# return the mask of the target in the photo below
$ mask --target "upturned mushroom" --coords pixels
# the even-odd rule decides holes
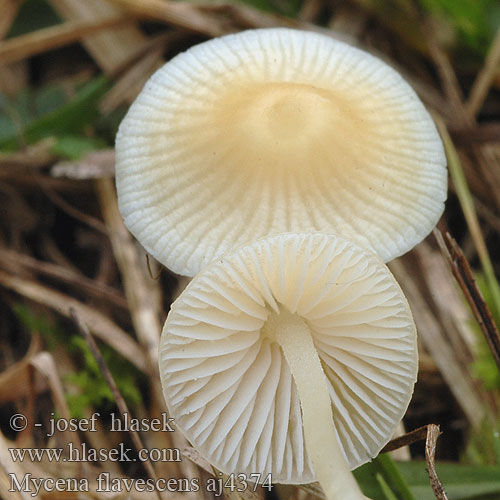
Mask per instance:
[[[272,482],[297,484],[319,480],[328,500],[359,500],[364,498],[350,471],[376,456],[389,439],[405,412],[412,393],[417,371],[416,331],[407,302],[388,269],[377,256],[342,238],[318,233],[308,234],[282,234],[257,241],[217,260],[195,277],[173,305],[163,329],[160,350],[160,372],[164,394],[169,411],[190,442],[219,470],[229,473],[272,475]]]
[[[123,120],[116,141],[116,177],[120,208],[129,229],[155,258],[177,273],[192,276],[216,258],[233,248],[265,236],[286,232],[319,231],[343,235],[377,253],[385,262],[407,251],[427,235],[441,215],[446,194],[446,165],[442,144],[432,120],[415,93],[395,70],[371,55],[321,34],[281,28],[245,31],[204,42],[173,58],[153,75]]]

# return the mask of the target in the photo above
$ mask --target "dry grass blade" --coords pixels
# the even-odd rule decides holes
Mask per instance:
[[[425,455],[428,468],[428,472],[432,489],[437,500],[449,500],[438,477],[435,468],[435,463],[434,459],[435,455],[437,440],[440,434],[439,426],[432,424],[426,427],[428,428],[425,449]]]
[[[94,59],[106,74],[111,74],[126,61],[135,49],[144,42],[145,38],[139,28],[133,25],[126,25],[121,27],[99,32],[84,37],[83,44]],[[52,6],[65,20],[79,22],[97,22],[97,20],[120,16],[124,11],[115,7],[105,0],[49,0]]]
[[[122,416],[131,414],[125,401],[120,392],[106,363],[100,352],[98,347],[84,322],[79,318],[78,314],[74,308],[70,308],[70,316],[74,321],[83,336],[97,363],[102,374],[111,390],[118,408]],[[145,448],[137,431],[133,429],[129,429],[132,441],[138,452]],[[147,461],[142,462],[149,476],[156,481],[157,477],[149,457]],[[160,490],[156,490],[159,500],[163,500]]]
[[[8,474],[13,474],[18,479],[25,477],[26,469],[34,473],[32,469],[33,463],[29,462],[19,464],[12,461],[12,456],[8,456],[7,449],[26,445],[33,446],[33,434],[36,424],[33,425],[35,415],[34,408],[31,404],[33,396],[40,390],[48,388],[51,393],[55,410],[60,417],[68,420],[71,416],[66,400],[63,385],[57,369],[56,362],[52,354],[46,351],[38,352],[40,342],[39,337],[35,335],[29,350],[25,357],[0,374],[0,387],[2,387],[0,401],[17,401],[27,396],[28,401],[22,414],[26,415],[27,428],[17,434],[15,443],[9,443],[4,448],[3,436],[0,432],[0,464]],[[71,440],[80,446],[81,442],[78,434],[73,433],[66,429],[65,433],[67,441]],[[32,384],[38,387],[33,395],[29,389]],[[11,493],[15,490],[12,486],[12,482],[9,480]],[[39,498],[32,490],[30,496]],[[34,377],[33,373],[38,373],[42,377]],[[19,387],[19,382],[23,382],[24,386]],[[11,498],[11,495],[5,496],[1,498]],[[17,469],[18,465],[25,470]],[[2,484],[0,484],[0,493],[2,490]],[[57,437],[60,445],[60,437]],[[46,475],[44,470],[42,476]],[[22,490],[29,491],[23,487]],[[39,383],[43,380],[43,384]]]
[[[104,97],[101,101],[99,107],[100,111],[105,114],[110,113],[120,105],[126,102],[131,101],[136,97],[147,80],[156,69],[161,66],[163,55],[163,45],[167,39],[163,37],[163,43],[158,46],[154,47],[149,46],[149,50],[130,68],[118,79],[113,87]]]
[[[28,391],[30,381],[29,364],[32,359],[40,349],[41,344],[39,335],[33,335],[31,343],[28,351],[24,357],[0,373],[0,404],[5,404],[25,395]]]
[[[205,4],[183,3],[161,0],[110,0],[116,4],[140,16],[149,18],[190,31],[214,37],[235,31],[243,27],[267,27],[279,25],[290,25],[295,23],[290,20],[255,10],[244,5],[225,4],[221,3],[213,5]]]
[[[167,24],[179,27],[195,32],[205,34],[212,36],[218,36],[229,31],[221,26],[221,18],[216,23],[206,15],[201,14],[198,10],[197,6],[189,3],[181,3],[162,0],[109,0],[114,4],[134,14],[139,16],[157,20]]]
[[[97,188],[105,222],[107,226],[114,254],[123,279],[126,296],[128,301],[135,330],[140,343],[144,346],[147,356],[149,372],[154,382],[157,378],[158,353],[161,328],[159,320],[159,312],[148,284],[140,263],[140,255],[135,242],[125,226],[118,208],[114,187],[110,179],[102,179],[97,181]],[[161,394],[159,386],[156,391]],[[156,286],[157,282],[151,282]]]
[[[25,150],[11,153],[0,153],[0,176],[4,170],[19,174],[32,172],[34,169],[38,169],[50,165],[55,161],[56,157],[52,150],[53,147],[57,141],[54,137],[49,137],[38,142],[38,143],[28,146]]]
[[[0,0],[0,11],[2,14],[0,18],[0,39],[3,39],[9,30],[14,20],[20,6],[22,2],[19,0]]]
[[[115,190],[112,181],[108,179],[101,179],[96,182],[101,207],[116,261],[120,270],[134,328],[140,343],[144,348],[153,397],[157,411],[166,411],[158,370],[158,355],[161,326],[159,319],[160,313],[161,293],[158,282],[148,278],[145,266],[144,253],[139,248],[125,226],[118,208]],[[184,476],[190,478],[196,475],[196,471],[189,462],[180,464]],[[172,439],[176,448],[183,448],[186,444],[184,438],[176,433],[167,437]]]
[[[71,416],[69,408],[67,404],[62,383],[57,371],[56,363],[52,354],[46,351],[42,351],[34,356],[30,361],[31,365],[46,378],[51,392],[55,408],[60,416],[65,419],[69,419]],[[79,441],[77,433],[73,439]]]
[[[146,359],[139,345],[110,319],[98,311],[85,305],[71,297],[41,285],[36,282],[14,276],[0,270],[0,285],[16,292],[25,297],[52,308],[64,316],[69,317],[71,308],[77,311],[79,316],[88,324],[96,336],[108,344],[129,361],[142,371],[146,371]]]
[[[75,42],[91,34],[110,28],[122,25],[126,23],[130,23],[130,19],[123,16],[113,17],[113,18],[96,21],[69,22],[36,31],[5,41],[0,44],[0,63],[4,64],[20,60],[64,46]]]
[[[276,14],[267,13],[243,4],[218,2],[213,4],[188,2],[183,3],[164,0],[109,0],[113,3],[131,12],[135,15],[152,19],[190,31],[213,37],[249,28],[266,28],[280,26],[297,28],[321,32],[338,39],[353,43],[352,38],[304,21],[297,20]]]
[[[104,284],[95,282],[95,281],[75,272],[70,268],[49,262],[44,262],[33,258],[28,255],[17,252],[12,250],[0,249],[0,262],[4,261],[7,267],[18,266],[59,280],[79,288],[99,299],[108,301],[112,304],[123,309],[127,309],[128,305],[123,295],[113,288]]]
[[[480,428],[487,413],[483,402],[477,392],[469,373],[463,371],[461,363],[457,360],[456,355],[445,333],[430,308],[414,279],[398,259],[390,263],[391,270],[400,284],[411,305],[420,338],[435,361],[443,377],[473,428],[478,429]]]
[[[449,264],[452,272],[462,290],[485,337],[500,371],[500,334],[493,320],[488,307],[475,281],[473,274],[467,261],[461,249],[448,232],[445,237],[435,229],[434,233],[442,252]]]
[[[457,361],[461,363],[463,372],[467,372],[473,360],[477,345],[477,336],[474,330],[474,319],[470,310],[457,287],[448,265],[443,259],[441,251],[427,243],[423,243],[415,248],[414,253],[421,269],[421,280],[430,294],[427,299],[447,336],[455,354]]]
[[[222,2],[211,5],[200,3],[198,7],[201,12],[215,20],[219,19],[231,19],[229,24],[226,20],[227,26],[224,33],[243,29],[256,28],[268,28],[280,26],[307,30],[320,31],[331,35],[335,37],[336,34],[308,22],[293,19],[282,15],[263,12],[243,3],[226,3]],[[221,27],[224,29],[224,23]]]
[[[470,92],[469,98],[465,105],[468,112],[471,118],[476,118],[475,117],[481,108],[483,103],[494,80],[498,73],[498,68],[500,64],[500,26],[490,48],[484,65],[477,77]]]
[[[319,484],[320,483],[315,482],[315,483],[306,484],[302,485],[299,486],[300,489],[306,492],[314,497],[318,498],[321,500],[326,500],[326,497],[323,492]]]
[[[151,259],[152,259],[149,254],[146,254],[146,262],[149,278],[155,281],[159,279],[162,273],[163,269],[161,266],[158,272],[155,277],[152,268]]]

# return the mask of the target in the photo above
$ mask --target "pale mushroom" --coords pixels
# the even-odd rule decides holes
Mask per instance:
[[[405,412],[412,394],[417,372],[416,330],[406,299],[390,272],[378,257],[343,238],[319,233],[307,234],[282,234],[257,241],[217,260],[196,276],[173,305],[163,330],[160,348],[160,372],[164,394],[169,411],[190,442],[220,471],[232,473],[271,475],[275,483],[308,483],[318,478],[329,500],[359,500],[363,497],[350,471],[376,456],[390,438]]]
[[[173,58],[153,75],[123,120],[116,141],[116,177],[120,207],[128,228],[154,257],[177,273],[192,276],[214,259],[232,248],[269,235],[286,232],[319,231],[345,235],[387,261],[409,250],[429,233],[442,213],[447,183],[443,147],[433,121],[411,87],[389,65],[362,51],[318,33],[277,28],[245,31],[204,42]]]

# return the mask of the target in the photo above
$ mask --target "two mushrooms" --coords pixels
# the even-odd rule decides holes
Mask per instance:
[[[250,30],[202,43],[179,55],[154,74],[123,120],[116,140],[119,206],[129,229],[155,258],[177,273],[195,277],[173,305],[163,331],[160,350],[160,371],[167,408],[191,443],[216,467],[225,473],[270,474],[273,482],[298,484],[318,480],[329,500],[359,500],[364,498],[350,471],[374,457],[390,438],[408,406],[417,374],[416,332],[409,307],[397,283],[383,263],[408,251],[429,233],[441,214],[446,196],[446,166],[442,145],[430,116],[407,83],[389,66],[364,52],[323,35],[287,29]]]

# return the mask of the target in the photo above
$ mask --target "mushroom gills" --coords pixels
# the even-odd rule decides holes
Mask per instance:
[[[289,366],[297,388],[301,407],[306,448],[318,480],[328,500],[366,500],[349,468],[338,441],[335,430],[331,403],[326,378],[309,328],[301,317],[281,307],[279,314],[271,312],[261,332],[280,345]]]
[[[377,455],[406,411],[416,378],[417,354],[415,326],[406,300],[389,271],[377,257],[343,238],[323,233],[298,234],[288,233],[263,239],[225,255],[196,276],[173,305],[163,329],[160,354],[160,369],[163,390],[169,411],[187,438],[211,464],[224,473],[271,474],[273,483],[304,484],[318,479],[330,500],[365,500],[350,471]],[[219,368],[212,361],[220,356]]]

